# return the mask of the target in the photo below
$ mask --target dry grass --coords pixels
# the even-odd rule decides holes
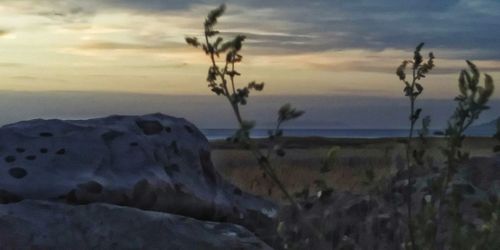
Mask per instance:
[[[397,165],[404,166],[404,141],[396,139],[337,139],[303,138],[289,138],[287,145],[287,154],[284,158],[274,157],[276,172],[288,189],[293,192],[297,192],[308,186],[314,191],[314,181],[319,179],[323,180],[330,186],[337,190],[357,192],[365,192],[367,188],[362,182],[366,180],[365,173],[367,169],[372,168],[377,179],[382,180],[396,170]],[[256,161],[249,152],[229,143],[219,141],[212,143],[213,147],[212,158],[215,165],[221,174],[245,191],[263,196],[268,196],[274,200],[281,200],[281,194],[269,179],[264,177]],[[492,148],[495,144],[494,140],[486,138],[472,138],[466,140],[465,147],[474,156],[486,156],[492,154]],[[430,139],[428,147],[428,162],[436,165],[443,160],[439,148],[444,145],[443,139]],[[319,172],[326,159],[328,152],[332,147],[338,147],[337,155],[332,165],[332,171],[325,174]]]

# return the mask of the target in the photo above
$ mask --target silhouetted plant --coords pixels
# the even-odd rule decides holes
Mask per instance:
[[[224,41],[223,37],[219,36],[220,32],[215,27],[219,18],[225,13],[226,7],[224,4],[213,10],[210,11],[204,23],[204,38],[202,43],[195,37],[187,37],[186,42],[190,45],[196,48],[201,47],[206,55],[210,57],[211,65],[208,70],[207,80],[209,89],[217,95],[226,98],[234,113],[239,126],[239,129],[231,139],[232,141],[241,143],[242,145],[250,150],[257,160],[259,165],[264,172],[264,175],[269,177],[278,187],[289,202],[299,210],[300,206],[286,188],[278,177],[270,160],[273,153],[281,157],[285,155],[283,147],[277,143],[277,139],[283,135],[281,127],[284,123],[295,119],[301,116],[305,112],[293,108],[290,104],[286,104],[279,109],[278,114],[277,123],[275,129],[269,132],[269,139],[271,143],[267,152],[263,152],[259,147],[255,141],[250,138],[251,131],[255,126],[255,122],[244,119],[241,113],[240,107],[247,104],[250,95],[252,91],[263,91],[265,83],[253,81],[242,87],[237,86],[236,78],[242,74],[236,70],[236,65],[242,61],[241,49],[246,38],[244,35],[238,35],[229,41]],[[217,59],[221,57],[225,59],[223,65],[219,65]]]
[[[457,102],[457,107],[454,113],[448,122],[448,126],[445,132],[448,144],[446,149],[442,152],[447,156],[447,161],[446,178],[444,184],[448,184],[452,175],[456,174],[456,169],[460,161],[468,159],[469,154],[464,152],[461,150],[463,142],[465,138],[464,132],[472,125],[474,121],[478,119],[480,114],[485,110],[489,109],[487,103],[494,90],[493,80],[490,75],[485,74],[484,86],[479,86],[480,73],[477,67],[471,62],[467,61],[471,73],[465,70],[461,72],[459,80],[459,87],[460,93],[455,99]]]
[[[452,248],[465,247],[466,242],[462,239],[468,238],[462,233],[465,231],[472,231],[474,228],[463,220],[460,210],[460,206],[464,197],[464,193],[462,189],[456,185],[449,185],[458,171],[460,164],[469,158],[469,153],[462,150],[462,148],[465,137],[465,132],[479,117],[481,113],[489,108],[487,104],[494,91],[493,79],[490,75],[485,74],[484,81],[484,85],[480,87],[480,72],[476,65],[469,61],[467,61],[470,71],[464,70],[461,73],[459,79],[459,87],[460,93],[455,99],[457,102],[457,107],[454,113],[448,122],[448,126],[445,132],[445,136],[447,140],[447,145],[443,152],[446,157],[446,167],[438,180],[441,180],[440,191],[438,194],[439,204],[439,208],[437,211],[437,233],[440,231],[439,227],[449,223],[443,223],[445,210],[447,208],[447,215],[450,219],[452,224],[452,235],[449,243]],[[446,195],[448,191],[451,195]]]
[[[463,186],[452,183],[462,163],[469,158],[469,153],[465,152],[462,148],[465,137],[465,132],[479,117],[481,113],[489,108],[487,104],[494,90],[493,79],[485,73],[484,85],[480,86],[480,73],[477,67],[471,62],[467,61],[470,71],[462,70],[459,79],[459,89],[460,93],[455,99],[457,107],[449,120],[445,134],[446,146],[441,150],[446,158],[445,167],[438,170],[426,180],[424,190],[426,190],[420,209],[416,214],[415,224],[409,225],[409,229],[414,230],[414,238],[410,240],[412,249],[498,249],[491,246],[500,247],[497,237],[491,237],[491,233],[499,231],[498,213],[499,207],[496,195],[492,196],[488,201],[482,201],[475,204],[479,211],[480,218],[483,222],[482,227],[479,228],[464,219],[461,208],[462,202],[468,191]],[[414,159],[417,165],[424,166],[423,157],[426,148],[413,151]],[[423,127],[420,136],[424,144],[430,120],[426,118],[423,122]],[[408,207],[411,200],[406,200]]]
[[[500,219],[500,203],[496,194],[490,196],[489,200],[476,203],[482,223],[480,228],[463,219],[460,208],[465,192],[462,187],[453,184],[452,180],[457,174],[462,163],[469,158],[469,154],[462,149],[466,131],[478,118],[481,113],[488,108],[487,104],[494,90],[493,79],[487,74],[484,78],[484,85],[480,86],[480,72],[472,62],[467,61],[470,71],[464,70],[460,73],[459,84],[460,94],[456,97],[457,107],[448,122],[448,126],[444,134],[447,145],[441,150],[446,157],[445,167],[441,168],[432,168],[432,174],[418,179],[424,181],[424,187],[419,187],[425,192],[420,204],[412,204],[415,182],[414,169],[418,167],[424,169],[427,144],[427,137],[429,133],[430,117],[421,118],[422,126],[419,133],[419,144],[415,140],[415,127],[423,110],[416,107],[416,102],[424,89],[420,82],[434,67],[434,56],[431,52],[425,62],[420,52],[425,44],[421,43],[415,49],[413,59],[403,61],[395,73],[404,84],[404,92],[410,103],[409,119],[410,123],[406,147],[406,181],[404,189],[404,203],[407,213],[406,221],[408,233],[406,242],[401,242],[407,249],[500,249]],[[207,77],[208,86],[212,92],[227,99],[235,115],[239,128],[230,141],[239,143],[249,150],[256,159],[265,176],[269,177],[299,214],[302,208],[297,199],[309,200],[311,194],[308,186],[293,196],[286,188],[278,177],[272,163],[272,156],[283,157],[286,153],[279,140],[283,135],[282,125],[301,116],[305,112],[294,109],[289,103],[279,109],[275,128],[269,131],[269,143],[266,149],[262,149],[250,136],[252,130],[255,126],[255,122],[246,119],[242,116],[240,108],[247,104],[250,94],[255,91],[263,91],[265,84],[253,81],[243,86],[237,86],[236,79],[242,74],[235,69],[242,60],[241,50],[246,37],[241,34],[226,42],[215,29],[218,19],[225,11],[225,4],[209,13],[204,24],[204,36],[202,42],[195,37],[187,37],[186,42],[193,47],[201,48],[211,61]],[[337,150],[332,149],[320,171],[327,172],[331,170]],[[316,180],[314,184],[321,193],[317,198],[334,191],[322,180]],[[371,167],[365,173],[365,185],[372,187],[377,178],[374,171]],[[324,240],[322,232],[318,233],[314,227],[305,222],[299,224],[307,226],[309,231],[317,234],[319,240]],[[286,223],[281,222],[277,231],[282,231]],[[500,120],[498,132],[495,137],[500,140]],[[406,72],[409,68],[411,72],[409,77]],[[500,151],[500,145],[493,150]]]
[[[339,146],[334,146],[329,149],[325,158],[322,162],[322,166],[320,170],[320,173],[326,173],[331,171],[334,167],[334,165],[337,159],[337,155],[340,148]]]
[[[415,244],[413,248],[420,249],[433,249],[434,244],[433,240],[436,234],[435,220],[436,210],[435,206],[431,205],[428,205],[432,196],[428,195],[425,195],[420,204],[416,204],[420,209],[415,212],[413,224],[415,236]],[[429,145],[427,137],[430,135],[429,127],[432,119],[428,116],[422,119],[422,127],[419,133],[419,143],[418,148],[414,151],[413,155],[417,166],[422,169],[431,174],[436,173],[438,170],[432,167],[427,169],[425,167],[424,158],[426,154],[426,150]],[[437,189],[436,184],[431,181],[426,182],[427,187],[423,188],[427,190],[433,190]]]
[[[421,50],[425,43],[421,43],[415,48],[413,60],[405,60],[397,69],[396,73],[401,81],[403,81],[405,85],[404,90],[404,94],[409,98],[410,104],[410,116],[409,114],[410,126],[408,140],[406,146],[406,156],[407,164],[406,168],[407,172],[407,185],[406,192],[407,212],[409,236],[412,249],[416,249],[416,245],[413,224],[412,200],[413,184],[413,173],[414,163],[412,162],[412,158],[417,160],[422,158],[423,151],[414,151],[412,147],[412,142],[414,134],[414,127],[420,116],[422,109],[415,107],[416,101],[423,91],[424,89],[419,81],[423,78],[425,78],[427,73],[434,68],[434,56],[432,52],[428,54],[430,55],[426,63],[421,54]],[[412,74],[409,80],[407,78],[406,69],[410,65]]]

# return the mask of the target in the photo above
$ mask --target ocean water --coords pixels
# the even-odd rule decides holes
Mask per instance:
[[[408,130],[402,129],[284,129],[284,136],[297,137],[314,137],[337,138],[379,138],[402,137],[408,136]],[[235,129],[202,129],[202,131],[209,140],[218,140],[225,139],[231,136],[235,133]],[[251,136],[254,138],[264,138],[268,136],[268,129],[253,129]]]
[[[389,138],[408,137],[408,130],[404,129],[284,129],[284,136],[299,137],[314,137],[337,138]],[[209,140],[218,140],[225,139],[233,135],[236,130],[232,129],[202,129],[202,131]],[[492,137],[492,131],[475,130],[467,133],[468,136],[487,137]],[[254,138],[264,138],[268,136],[268,129],[253,129],[251,136]],[[439,137],[438,130],[430,130],[430,136]]]

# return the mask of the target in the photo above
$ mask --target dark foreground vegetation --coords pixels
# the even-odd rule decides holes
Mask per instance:
[[[409,136],[403,140],[403,152],[397,164],[393,164],[391,152],[398,144],[386,145],[385,158],[376,164],[362,167],[363,184],[366,188],[354,187],[346,192],[337,190],[331,180],[325,179],[338,163],[339,147],[332,147],[318,163],[318,178],[300,188],[287,182],[277,165],[281,158],[288,157],[281,127],[285,123],[298,117],[304,113],[287,104],[279,109],[276,128],[269,131],[269,137],[264,147],[248,135],[256,122],[245,119],[241,113],[241,107],[247,104],[251,91],[263,91],[264,83],[251,82],[242,86],[237,84],[237,77],[241,75],[235,68],[243,59],[241,51],[246,36],[238,35],[227,42],[215,27],[218,20],[225,12],[224,4],[209,13],[204,24],[203,40],[193,37],[186,38],[187,44],[203,50],[210,60],[207,79],[209,90],[228,100],[239,126],[239,130],[229,141],[250,152],[261,174],[253,174],[252,185],[262,189],[261,183],[266,183],[267,195],[277,197],[276,192],[280,193],[282,203],[281,216],[276,225],[276,237],[271,243],[275,248],[298,249],[500,249],[500,208],[498,184],[500,169],[497,157],[474,157],[465,136],[465,132],[488,107],[488,102],[494,91],[493,78],[487,74],[483,75],[474,63],[466,61],[467,69],[459,73],[455,112],[449,116],[448,125],[442,132],[443,138],[437,143],[428,136],[432,117],[421,117],[422,109],[418,108],[418,98],[424,94],[424,81],[435,67],[436,58],[431,51],[426,59],[422,54],[423,42],[417,46],[411,59],[404,60],[396,71],[396,75],[403,84],[403,93],[409,99]],[[361,163],[371,164],[364,152],[360,152]],[[492,146],[489,150],[499,150],[499,147]],[[500,131],[495,137],[500,140]],[[235,165],[244,163],[236,161]],[[487,144],[491,147],[491,139]]]

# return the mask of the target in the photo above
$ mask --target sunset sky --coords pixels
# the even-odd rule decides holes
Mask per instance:
[[[401,96],[402,86],[393,72],[402,60],[411,58],[413,49],[419,42],[427,42],[424,52],[433,51],[436,56],[437,69],[424,82],[426,98],[449,99],[455,95],[458,72],[465,66],[464,59],[470,59],[496,79],[500,78],[500,1],[494,0],[379,0],[266,1],[262,0],[226,1],[228,11],[220,20],[219,28],[225,35],[244,34],[248,37],[243,53],[245,57],[240,69],[244,74],[240,82],[253,80],[264,81],[268,84],[264,95],[327,95],[381,97]],[[142,94],[179,95],[209,95],[205,80],[208,60],[201,52],[185,45],[183,37],[201,34],[203,21],[208,11],[218,5],[221,1],[183,0],[0,0],[0,91],[56,91],[123,92]],[[494,96],[500,98],[500,90]]]

